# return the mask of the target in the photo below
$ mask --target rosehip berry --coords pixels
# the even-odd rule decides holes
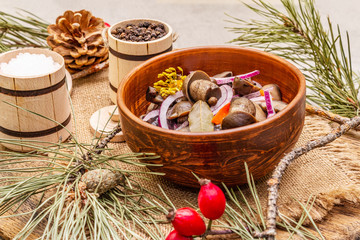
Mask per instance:
[[[209,180],[205,179],[200,179],[199,182],[201,186],[201,188],[198,197],[198,205],[200,209],[200,210],[205,217],[212,220],[216,220],[222,216],[225,210],[226,203],[226,199],[224,194],[220,188],[214,184]]]
[[[199,213],[197,213],[194,209],[187,207],[183,208],[181,208],[175,211],[174,210],[170,210],[168,215],[167,216],[168,220],[171,221],[173,226],[178,233],[184,236],[201,235],[205,232],[206,228],[205,224]]]
[[[170,232],[168,236],[167,236],[165,240],[193,240],[193,238],[191,237],[187,237],[180,234],[175,230],[174,230]]]

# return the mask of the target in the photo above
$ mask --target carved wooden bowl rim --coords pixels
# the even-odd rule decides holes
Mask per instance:
[[[162,135],[166,135],[170,134],[178,138],[184,137],[188,138],[193,135],[195,141],[200,139],[198,138],[204,138],[211,142],[212,136],[216,142],[216,136],[221,136],[234,133],[253,131],[272,124],[282,118],[293,108],[294,108],[305,94],[306,90],[306,85],[305,78],[301,71],[288,61],[271,53],[266,52],[259,50],[236,46],[203,46],[201,47],[193,47],[178,49],[152,58],[146,61],[135,68],[121,81],[117,95],[118,106],[120,111],[122,111],[125,116],[127,116],[138,125],[148,129],[155,133],[158,133]],[[153,125],[143,121],[137,116],[126,106],[124,97],[121,93],[128,81],[139,69],[152,64],[160,59],[168,58],[183,52],[189,52],[201,50],[201,51],[206,51],[212,49],[216,49],[231,50],[252,52],[254,54],[262,55],[275,60],[275,61],[279,62],[296,75],[300,82],[298,92],[286,108],[272,117],[263,121],[238,128],[218,131],[197,133],[191,132],[185,132],[165,129]]]

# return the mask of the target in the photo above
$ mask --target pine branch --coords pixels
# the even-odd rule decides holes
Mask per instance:
[[[162,204],[166,206],[167,202],[138,183],[134,178],[135,173],[162,175],[161,173],[150,172],[142,168],[149,165],[138,160],[149,160],[159,157],[151,153],[134,153],[115,155],[111,155],[111,149],[107,149],[109,154],[101,154],[111,139],[120,131],[121,127],[117,126],[110,134],[93,146],[77,142],[74,134],[69,142],[51,143],[10,139],[0,139],[0,143],[13,144],[35,149],[28,153],[20,153],[8,151],[0,151],[0,172],[7,172],[17,175],[23,172],[29,173],[28,175],[7,179],[0,188],[0,215],[4,215],[12,210],[15,214],[3,216],[8,218],[19,216],[16,212],[27,200],[45,193],[51,193],[43,201],[41,197],[37,206],[32,210],[21,215],[30,215],[28,222],[14,239],[22,239],[27,238],[41,222],[48,221],[42,236],[50,236],[55,239],[61,239],[69,237],[74,238],[107,239],[120,239],[129,235],[140,239],[139,229],[144,235],[158,240],[162,239],[162,234],[157,226],[160,216],[164,213]],[[82,182],[82,177],[85,172],[90,172],[94,170],[107,170],[120,174],[121,178],[114,187],[99,195],[101,179],[94,191],[88,189],[86,183]],[[28,162],[46,164],[43,166],[16,168],[14,164],[25,164]],[[139,170],[128,170],[129,165],[139,166]],[[32,113],[31,111],[18,107],[20,109]]]
[[[291,61],[301,69],[309,83],[308,100],[321,107],[334,113],[347,117],[353,117],[359,115],[360,110],[359,89],[359,77],[353,71],[351,61],[351,55],[349,35],[346,33],[345,41],[338,25],[335,30],[329,18],[327,20],[328,26],[324,27],[319,13],[315,7],[314,0],[298,0],[297,4],[292,0],[280,0],[287,11],[283,13],[261,0],[253,0],[254,6],[246,4],[245,5],[264,19],[263,21],[255,20],[246,21],[233,17],[231,23],[239,26],[228,28],[239,36],[230,42],[245,46],[249,46],[262,49],[266,51],[274,53]]]
[[[20,10],[17,14],[18,16],[10,14],[0,11],[0,53],[3,52],[18,48],[29,47],[33,47],[48,48],[46,41],[48,35],[47,30],[48,23],[44,20],[29,12],[20,9]]]
[[[275,239],[276,229],[276,218],[278,214],[277,203],[279,186],[283,175],[288,166],[296,159],[301,156],[312,150],[323,146],[333,141],[341,136],[350,130],[355,128],[360,125],[360,117],[354,117],[345,123],[341,125],[336,129],[332,132],[316,140],[308,142],[305,146],[293,149],[290,153],[286,154],[280,161],[273,173],[271,178],[268,181],[268,193],[269,191],[268,200],[268,204],[266,226],[267,227],[265,231],[255,233],[254,236],[256,237],[263,238],[265,237],[269,240]]]

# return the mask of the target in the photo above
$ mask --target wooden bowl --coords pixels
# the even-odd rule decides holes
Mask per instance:
[[[153,163],[162,164],[162,167],[148,167],[153,171],[164,172],[166,178],[178,184],[198,188],[198,184],[191,172],[211,180],[216,183],[223,182],[229,186],[247,183],[244,162],[246,162],[253,177],[259,179],[272,171],[282,156],[294,146],[300,135],[303,127],[305,114],[305,78],[297,68],[285,60],[272,54],[252,49],[233,46],[205,46],[177,50],[157,56],[145,62],[134,69],[126,76],[120,85],[118,93],[118,105],[125,139],[133,152],[155,152],[162,158],[149,161]],[[232,71],[235,75],[260,69],[260,75],[253,78],[262,84],[275,83],[279,85],[283,95],[283,101],[290,103],[283,111],[264,121],[239,128],[205,133],[193,133],[162,129],[142,121],[139,116],[145,113],[149,104],[145,99],[146,88],[157,81],[157,74],[169,67],[176,67],[181,66],[186,74],[194,70],[203,70],[211,76],[224,71]]]

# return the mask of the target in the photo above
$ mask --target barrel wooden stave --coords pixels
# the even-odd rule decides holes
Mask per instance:
[[[108,30],[108,38],[110,54],[109,55],[109,76],[110,88],[109,92],[111,101],[116,104],[116,93],[122,79],[134,68],[155,55],[172,50],[172,36],[173,32],[171,27],[167,24],[161,21],[153,19],[128,19],[115,24],[110,28]],[[126,27],[126,25],[130,23],[137,24],[146,21],[153,23],[160,23],[164,24],[167,34],[162,38],[146,42],[133,42],[120,40],[112,36],[111,31],[119,27]]]
[[[61,129],[60,123],[64,123],[69,130],[72,131],[71,112],[65,80],[65,70],[63,58],[58,54],[47,49],[27,48],[4,53],[0,57],[0,62],[7,62],[21,52],[26,52],[40,54],[44,54],[53,58],[55,62],[59,63],[61,67],[53,72],[40,76],[23,77],[11,76],[0,73],[0,86],[3,90],[0,94],[0,110],[4,113],[0,117],[0,125],[2,129],[0,132],[0,137],[6,139],[11,139],[32,140],[50,142],[58,142],[59,139],[66,140],[70,134],[65,129]],[[17,146],[10,144],[2,144],[12,150],[21,151],[28,151],[33,149],[26,147]],[[18,108],[5,103],[4,101],[11,103],[19,107]],[[28,111],[34,112],[45,117],[39,116]],[[23,108],[30,111],[23,110],[19,108]]]

